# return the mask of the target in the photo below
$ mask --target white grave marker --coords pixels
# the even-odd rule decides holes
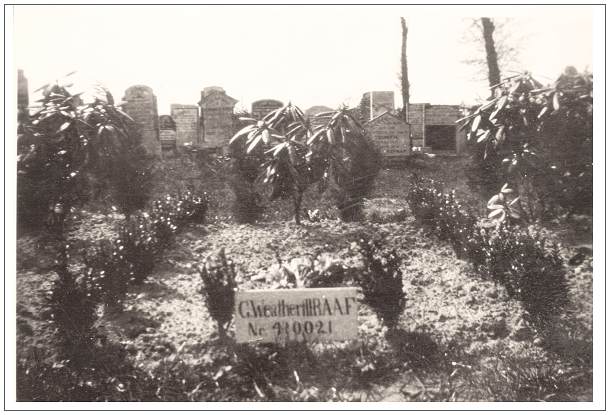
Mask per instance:
[[[350,340],[357,338],[358,332],[357,316],[358,312],[357,289],[352,287],[334,288],[291,289],[283,290],[249,290],[236,292],[235,318],[236,338],[238,343],[257,342],[278,343],[283,344],[289,341],[317,342]]]

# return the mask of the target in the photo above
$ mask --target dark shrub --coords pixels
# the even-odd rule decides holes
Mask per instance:
[[[58,279],[54,282],[53,287],[47,298],[47,303],[51,312],[51,316],[57,327],[58,340],[61,346],[61,352],[65,357],[74,358],[86,351],[95,342],[96,332],[93,326],[96,320],[96,302],[85,283],[84,278],[72,275],[64,266],[57,270]]]
[[[383,247],[384,243],[381,239],[363,236],[356,241],[357,250],[362,256],[364,268],[358,280],[364,295],[364,301],[373,309],[388,328],[394,328],[397,324],[405,306],[405,295],[403,288],[402,273],[400,269],[400,260],[395,251]]]
[[[549,247],[546,241],[539,232],[511,227],[503,225],[491,232],[484,250],[486,257],[485,270],[488,276],[505,286],[509,295],[521,301],[529,316],[530,321],[539,328],[543,328],[552,321],[553,317],[558,315],[566,304],[568,291],[563,262],[556,244]]]
[[[235,304],[236,278],[235,266],[231,260],[227,260],[224,249],[220,249],[218,252],[207,257],[199,270],[203,285],[201,291],[204,297],[206,305],[211,316],[217,323],[220,338],[225,338],[227,327],[232,320]]]
[[[381,155],[378,149],[365,134],[348,140],[349,144],[339,151],[343,154],[344,162],[334,164],[334,173],[332,178],[336,183],[330,186],[331,193],[339,210],[339,216],[344,221],[355,221],[361,219],[364,205],[364,199],[370,195],[374,187],[375,180],[379,172],[381,164]]]
[[[230,152],[231,158],[229,183],[234,196],[233,207],[233,215],[236,221],[240,223],[253,223],[261,217],[263,210],[262,201],[262,197],[255,187],[255,183],[260,171],[260,167],[264,160],[264,155],[262,149],[256,149],[246,154],[246,143],[240,140],[235,140],[230,147]]]
[[[174,197],[167,195],[166,198],[155,200],[152,205],[152,210],[150,216],[154,233],[160,248],[167,248],[174,240],[174,236],[178,229],[177,220],[176,201]]]
[[[201,224],[205,223],[205,217],[207,212],[208,206],[206,195],[198,196],[189,191],[179,196],[176,205],[177,214],[176,215],[176,219],[178,226],[183,226],[190,223]]]
[[[440,239],[451,243],[457,256],[468,260],[487,277],[505,286],[509,295],[521,301],[532,323],[542,328],[553,316],[558,314],[567,301],[567,285],[561,257],[556,246],[549,247],[540,233],[503,223],[496,227],[484,228],[477,224],[475,217],[464,210],[456,200],[453,192],[449,194],[442,193],[439,186],[432,181],[416,179],[408,193],[408,201],[414,216],[427,226]]]
[[[157,240],[152,230],[151,222],[146,218],[142,216],[129,218],[126,222],[119,230],[119,236],[115,243],[115,248],[121,252],[121,256],[126,262],[126,268],[129,273],[129,281],[134,284],[141,284],[148,275],[152,272],[158,252]]]
[[[124,297],[128,287],[130,276],[131,265],[128,261],[123,252],[122,246],[107,240],[102,240],[95,247],[85,254],[84,261],[86,268],[86,275],[88,287],[93,299],[109,307],[114,307],[120,305]]]

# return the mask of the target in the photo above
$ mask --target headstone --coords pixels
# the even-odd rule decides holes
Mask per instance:
[[[24,71],[18,68],[18,84],[17,97],[18,109],[27,109],[29,103],[29,99],[28,80],[24,75]]]
[[[332,108],[325,106],[319,105],[311,107],[304,111],[305,116],[309,119],[313,128],[326,124],[330,119],[330,117],[314,117],[318,114],[334,111]]]
[[[201,93],[201,99],[199,103],[201,110],[203,133],[203,139],[202,146],[210,148],[225,148],[228,144],[233,132],[233,109],[238,100],[227,95],[223,88],[217,87],[206,87]]]
[[[17,104],[18,114],[18,121],[20,124],[19,129],[23,128],[21,124],[26,123],[29,117],[29,98],[28,81],[24,74],[23,70],[19,69],[18,72]]]
[[[292,289],[284,290],[250,290],[237,292],[235,310],[235,332],[238,343],[256,342],[285,344],[290,341],[318,342],[351,340],[358,337],[358,310],[357,289],[353,287],[342,287],[340,288]]]
[[[159,134],[157,103],[156,97],[150,87],[142,85],[136,85],[127,89],[123,98],[123,110],[138,124],[143,144],[149,154],[154,155],[161,155],[161,144]]]
[[[252,103],[252,108],[251,112],[253,117],[254,118],[259,120],[266,116],[270,112],[282,107],[285,105],[281,101],[270,99],[266,99],[262,100],[259,100]]]
[[[409,141],[410,131],[410,125],[398,118],[386,112],[366,123],[365,127],[374,142],[378,147],[383,157],[389,157],[394,158],[408,156],[411,152]]]
[[[179,146],[189,143],[196,144],[200,142],[199,109],[198,105],[193,105],[171,104],[171,115],[176,127],[176,144]]]
[[[162,150],[168,150],[175,149],[176,145],[176,126],[171,116],[167,115],[161,115],[159,118],[159,135],[161,143]]]
[[[372,91],[370,92],[366,92],[363,97],[363,102],[367,102],[366,114],[362,114],[366,117],[366,120],[370,120],[388,111],[392,111],[395,109],[394,102],[394,91]]]

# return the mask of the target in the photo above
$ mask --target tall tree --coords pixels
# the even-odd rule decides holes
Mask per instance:
[[[488,71],[488,78],[490,87],[493,87],[499,84],[501,80],[501,76],[496,48],[493,35],[495,28],[493,21],[487,17],[482,17],[481,20],[482,33],[484,41]]]
[[[401,17],[402,36],[401,59],[401,89],[403,105],[402,111],[402,115],[406,122],[409,122],[409,110],[408,112],[410,96],[409,88],[410,86],[408,76],[407,53],[407,42],[408,28],[404,17]]]
[[[509,72],[521,73],[519,51],[526,37],[527,28],[520,27],[515,20],[485,17],[464,19],[466,26],[461,41],[466,46],[472,49],[463,61],[473,72],[473,79],[480,81],[486,80],[490,86],[496,85],[500,82],[503,75]]]

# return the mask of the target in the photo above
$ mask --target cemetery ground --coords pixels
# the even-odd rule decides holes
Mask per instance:
[[[188,226],[158,261],[153,272],[142,285],[131,287],[122,308],[99,310],[96,326],[101,336],[95,350],[82,352],[90,360],[76,377],[58,355],[53,325],[43,299],[51,285],[53,254],[42,234],[30,233],[18,238],[17,303],[17,391],[19,400],[226,401],[317,401],[592,401],[592,219],[588,217],[560,218],[544,225],[549,239],[560,243],[569,285],[569,306],[557,317],[552,334],[539,334],[524,323],[522,306],[493,281],[484,280],[467,262],[457,259],[451,248],[416,225],[405,199],[411,174],[435,178],[448,189],[455,188],[460,199],[484,213],[484,203],[473,196],[466,185],[463,157],[439,157],[414,161],[406,167],[383,169],[376,182],[374,197],[367,201],[364,221],[349,223],[339,221],[330,202],[309,189],[304,200],[304,209],[319,209],[319,221],[304,220],[300,227],[289,221],[289,202],[274,202],[267,207],[263,220],[254,225],[237,225],[230,217],[231,192],[223,180],[222,169],[212,163],[199,170],[192,159],[167,159],[157,173],[156,197],[191,186],[207,192],[210,202],[206,224]],[[359,307],[359,338],[338,344],[238,345],[230,340],[219,340],[214,321],[209,317],[201,292],[201,279],[196,265],[221,247],[236,265],[238,289],[276,288],[283,277],[278,260],[289,266],[318,253],[357,269],[360,261],[351,244],[363,233],[381,235],[387,245],[395,248],[401,260],[406,306],[395,331],[390,334],[364,302]],[[115,238],[116,227],[123,217],[106,206],[96,204],[73,214],[70,237],[75,252],[103,238]]]

